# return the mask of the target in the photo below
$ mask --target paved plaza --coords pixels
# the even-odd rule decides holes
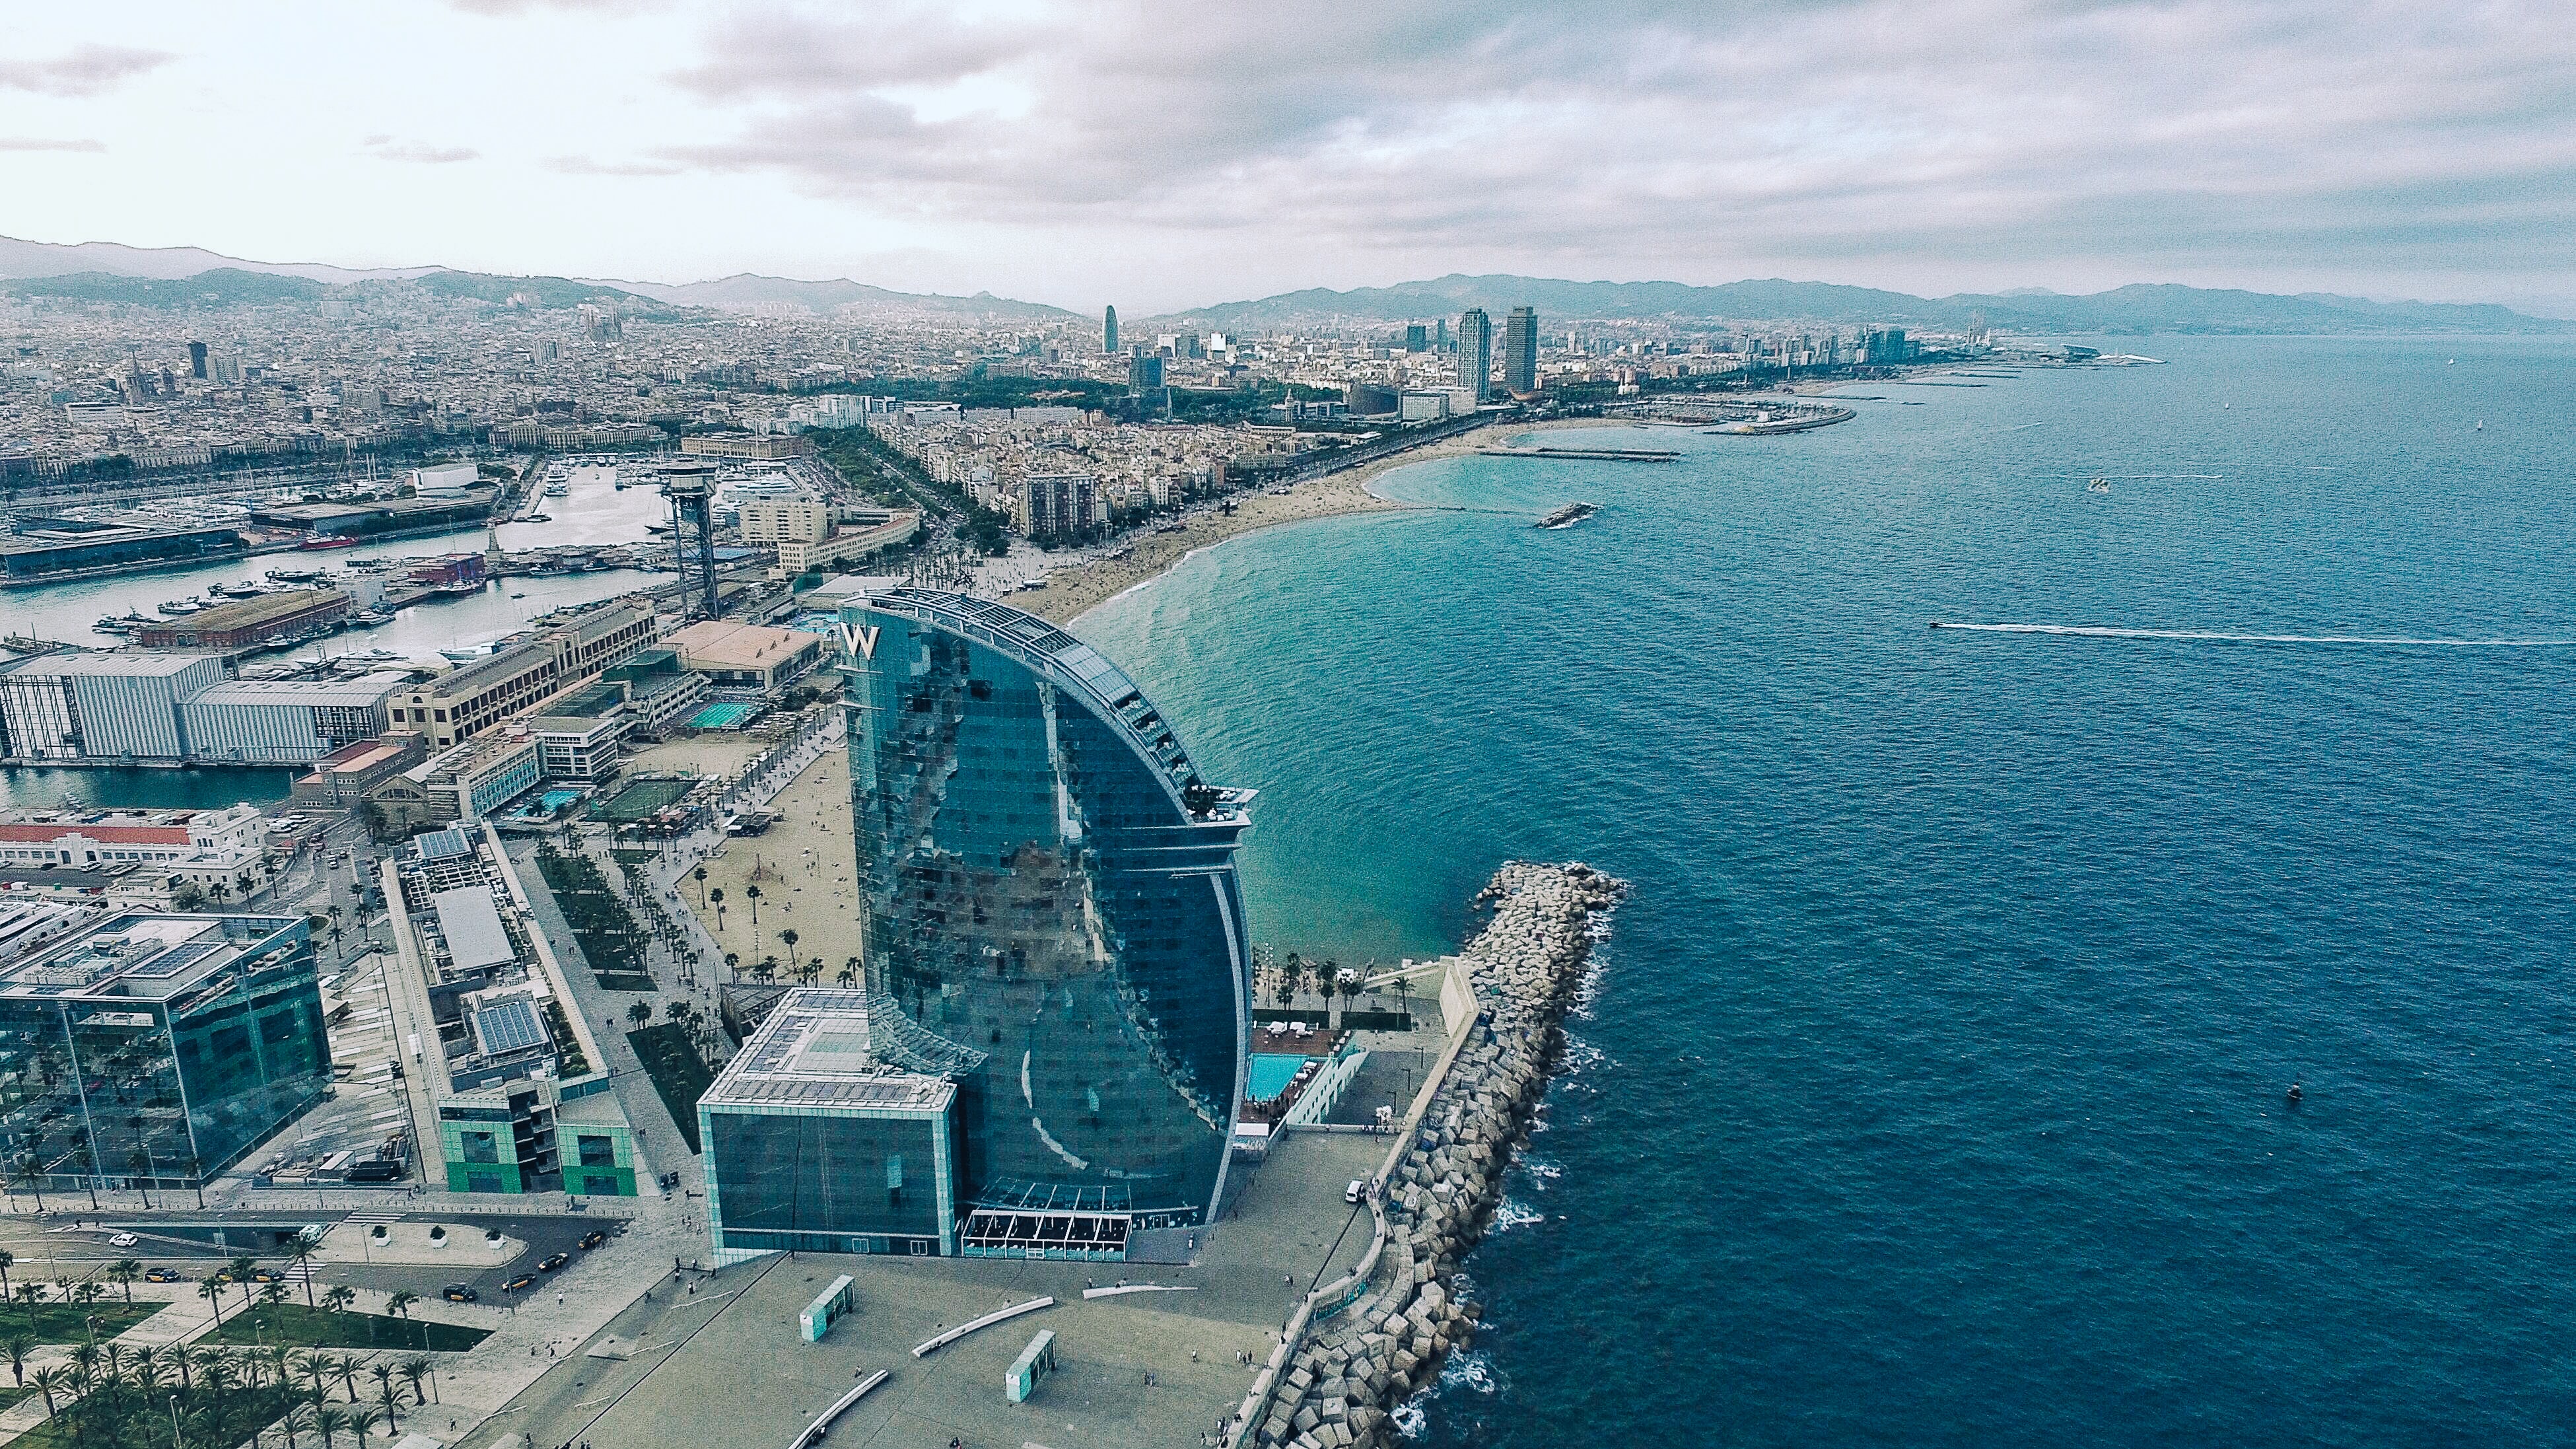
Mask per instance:
[[[1344,1183],[1375,1171],[1389,1139],[1357,1134],[1296,1134],[1230,1192],[1224,1222],[1202,1234],[1190,1265],[877,1258],[806,1254],[762,1259],[709,1275],[667,1276],[586,1347],[614,1338],[623,1360],[572,1353],[469,1438],[475,1449],[498,1445],[713,1443],[788,1448],[811,1421],[865,1374],[891,1369],[891,1379],[837,1424],[829,1442],[846,1448],[945,1447],[953,1436],[974,1449],[1104,1449],[1201,1444],[1249,1390],[1255,1372],[1237,1357],[1266,1362],[1292,1304],[1319,1279],[1345,1270],[1367,1245],[1369,1218],[1341,1200]],[[1059,1367],[1026,1405],[1008,1404],[1003,1379],[1009,1365],[1040,1328],[1055,1332]],[[857,1306],[817,1345],[800,1340],[797,1313],[841,1273],[855,1277]],[[918,1361],[909,1350],[945,1329],[1004,1306],[1051,1294],[1059,1304],[991,1328]],[[1136,1293],[1084,1301],[1084,1288],[1122,1282],[1186,1286],[1187,1292]]]

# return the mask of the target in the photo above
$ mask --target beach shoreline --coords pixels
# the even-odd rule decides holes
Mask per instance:
[[[1072,622],[1091,609],[1156,580],[1197,551],[1264,529],[1342,516],[1419,511],[1420,507],[1372,493],[1368,484],[1394,469],[1437,459],[1467,455],[1493,444],[1493,434],[1627,426],[1622,420],[1588,419],[1532,420],[1474,429],[1321,478],[1300,482],[1285,496],[1259,491],[1238,495],[1236,512],[1192,516],[1178,533],[1147,532],[1132,541],[1128,558],[1099,560],[1055,571],[1044,588],[1013,594],[1008,602],[1060,625]]]

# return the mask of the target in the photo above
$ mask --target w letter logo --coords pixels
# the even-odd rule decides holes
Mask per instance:
[[[871,661],[881,633],[881,626],[855,627],[844,622],[839,626],[846,653]]]

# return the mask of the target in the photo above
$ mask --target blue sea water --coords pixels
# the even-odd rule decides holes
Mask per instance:
[[[2576,1440],[2576,993],[2567,976],[2576,927],[2576,645],[2277,643],[1930,631],[1929,619],[2277,635],[2576,641],[2576,346],[2553,340],[2156,339],[2165,367],[2034,373],[1979,388],[1867,386],[1854,423],[1774,440],[1619,430],[1595,441],[1684,449],[1669,466],[1453,459],[1390,474],[1383,492],[1461,510],[1340,519],[1236,539],[1077,623],[1152,692],[1215,780],[1262,789],[1243,866],[1258,938],[1349,959],[1439,952],[1469,925],[1464,901],[1503,858],[1584,859],[1634,881],[1504,1219],[1468,1265],[1488,1328],[1420,1407],[1424,1444],[2401,1445]],[[1605,505],[1590,524],[1541,532],[1528,519],[1575,497]]]

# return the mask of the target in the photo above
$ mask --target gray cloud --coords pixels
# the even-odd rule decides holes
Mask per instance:
[[[0,152],[38,153],[45,152],[88,153],[102,153],[107,149],[102,142],[92,139],[62,139],[27,137],[0,137]]]
[[[2536,0],[2431,9],[2409,0],[2296,0],[2256,7],[2215,0],[1959,0],[1936,7],[1882,0],[1598,6],[1345,3],[1278,15],[1171,0],[1119,0],[1006,23],[929,9],[856,18],[783,7],[730,14],[673,82],[736,116],[731,132],[665,158],[720,171],[775,171],[805,190],[888,211],[1020,230],[1088,226],[1194,249],[1239,246],[1390,257],[1467,253],[1598,272],[1602,259],[1719,281],[1746,259],[1901,257],[1969,270],[2072,257],[2170,270],[2515,271],[2545,265],[2575,222],[2576,27]],[[917,101],[944,91],[967,99],[959,115]]]
[[[366,144],[370,154],[381,160],[411,164],[443,165],[471,161],[479,158],[481,153],[475,149],[463,147],[441,147],[421,142],[394,142],[381,138],[371,138]]]
[[[98,94],[177,59],[169,52],[120,46],[84,45],[48,60],[0,60],[0,88],[61,97],[85,97]]]

